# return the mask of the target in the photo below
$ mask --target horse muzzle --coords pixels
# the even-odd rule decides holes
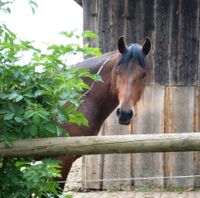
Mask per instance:
[[[116,112],[118,119],[119,124],[125,125],[129,125],[133,116],[133,111],[131,109],[127,110],[124,110],[120,108],[118,108]]]

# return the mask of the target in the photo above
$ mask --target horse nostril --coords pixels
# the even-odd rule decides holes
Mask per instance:
[[[119,117],[119,116],[121,112],[120,108],[118,108],[116,112],[117,116]]]
[[[132,118],[133,114],[133,111],[132,110],[128,110],[128,112],[127,113],[129,118]]]

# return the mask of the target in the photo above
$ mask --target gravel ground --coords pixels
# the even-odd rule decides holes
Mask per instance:
[[[69,174],[68,177],[67,181],[69,181],[69,183],[66,183],[65,190],[66,191],[77,191],[81,189],[82,189],[82,183],[74,182],[70,182],[73,181],[77,181],[82,179],[82,158],[77,159],[75,162],[74,162]]]
[[[65,194],[72,195],[73,195],[73,198],[200,198],[200,192],[195,191],[187,192],[152,192],[145,192],[125,191],[117,191],[113,192],[103,191],[93,191],[87,192],[82,188],[82,184],[80,183],[74,182],[67,183],[67,184],[65,188]],[[68,177],[68,181],[76,180],[81,180],[82,176],[81,168],[82,164],[82,158],[79,158],[73,165],[73,166]],[[80,192],[81,189],[84,192]]]
[[[182,193],[168,192],[144,192],[146,193],[140,192],[128,192],[123,191],[108,193],[110,192],[95,191],[97,192],[69,192],[66,194],[73,195],[73,198],[200,198],[200,193],[198,192],[186,192]]]

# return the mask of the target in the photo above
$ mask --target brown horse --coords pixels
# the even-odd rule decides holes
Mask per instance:
[[[99,58],[91,58],[77,65],[79,67],[87,67],[93,73],[99,73],[104,81],[102,82],[97,82],[93,84],[90,80],[86,80],[91,87],[85,96],[84,101],[79,107],[78,110],[84,113],[89,123],[89,127],[74,125],[67,123],[63,126],[70,134],[70,136],[92,136],[97,135],[103,123],[113,110],[118,106],[117,113],[118,123],[128,125],[131,121],[134,115],[133,108],[142,95],[144,89],[146,76],[150,73],[150,65],[146,56],[149,52],[151,47],[150,41],[147,37],[142,47],[138,44],[132,44],[127,48],[121,36],[118,41],[118,51],[108,53]],[[69,172],[73,162],[80,156],[67,156],[63,155],[56,158],[61,160],[62,164],[62,180],[65,181]],[[63,183],[61,187],[65,187]]]

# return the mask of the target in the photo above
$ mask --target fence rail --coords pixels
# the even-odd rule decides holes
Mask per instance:
[[[166,134],[156,134],[134,135],[113,135],[109,136],[71,137],[43,138],[33,139],[28,139],[13,141],[12,147],[9,147],[3,142],[0,143],[0,157],[9,156],[43,156],[64,154],[71,155],[103,154],[122,153],[138,153],[161,152],[170,152],[193,151],[200,151],[200,132],[195,133],[188,133]]]

